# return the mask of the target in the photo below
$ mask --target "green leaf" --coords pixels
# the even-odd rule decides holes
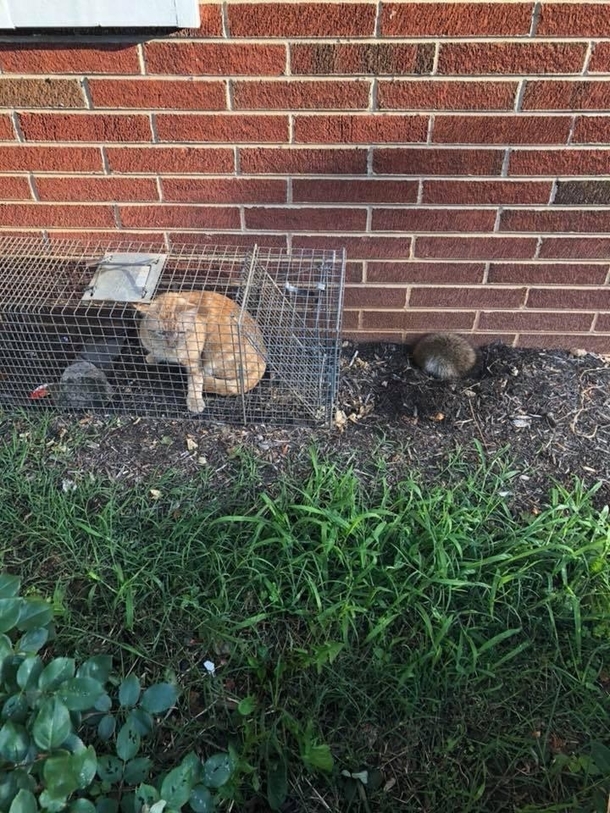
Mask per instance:
[[[2,574],[0,577],[0,599],[9,598],[17,596],[20,588],[20,579],[16,576],[8,574]]]
[[[45,628],[41,627],[29,631],[24,634],[18,642],[16,648],[18,652],[37,653],[46,643],[49,636],[49,631]]]
[[[116,719],[111,715],[105,715],[99,722],[97,728],[97,733],[100,738],[101,739],[106,741],[110,739],[114,733],[116,725]]]
[[[74,676],[75,668],[75,662],[73,658],[59,657],[49,663],[43,670],[38,683],[38,687],[43,691],[48,691],[57,688],[60,684]]]
[[[102,797],[97,800],[96,809],[97,813],[117,813],[119,808],[118,800],[114,799],[110,799],[106,797]]]
[[[29,599],[24,599],[21,606],[21,611],[16,626],[23,631],[30,631],[47,625],[52,621],[53,615],[52,605],[48,602],[39,598],[31,598]]]
[[[157,714],[166,711],[174,705],[178,695],[178,690],[174,685],[167,683],[159,683],[148,688],[143,694],[140,705],[147,711],[152,714]]]
[[[9,813],[37,813],[38,807],[34,794],[28,790],[21,789],[14,798],[9,809]]]
[[[33,726],[32,732],[36,743],[42,750],[52,750],[59,747],[64,741],[71,731],[72,725],[68,709],[59,698],[53,697],[43,701]]]
[[[203,784],[198,784],[192,790],[189,799],[189,805],[195,813],[211,813],[215,808],[214,800],[208,789]]]
[[[71,802],[69,809],[69,813],[96,813],[96,809],[94,804],[89,800],[84,798],[80,798]]]
[[[109,755],[105,755],[98,758],[97,763],[97,772],[99,777],[104,781],[114,784],[118,782],[122,779],[124,766],[123,767],[123,762],[116,757]]]
[[[119,702],[122,707],[132,707],[136,705],[140,696],[140,683],[136,675],[131,674],[122,682],[119,691]]]
[[[72,755],[73,765],[78,777],[78,785],[80,789],[87,789],[91,784],[95,778],[97,767],[97,758],[95,750],[93,746],[89,746],[84,750],[80,750]]]
[[[270,808],[275,811],[279,809],[286,799],[288,791],[287,774],[287,766],[285,757],[278,754],[276,758],[269,760],[267,771],[267,798]]]
[[[130,713],[127,719],[132,720],[135,728],[141,736],[146,736],[152,733],[154,726],[154,721],[151,715],[147,712],[140,708],[135,708]]]
[[[75,677],[63,682],[58,690],[57,695],[65,704],[70,710],[81,711],[85,711],[93,708],[98,699],[105,693],[103,685],[98,681],[92,678],[84,677]]]
[[[138,751],[140,746],[140,736],[138,732],[135,728],[132,721],[128,720],[121,728],[118,733],[116,743],[116,751],[119,758],[126,761],[134,758]]]
[[[24,600],[18,597],[13,598],[0,598],[0,632],[5,633],[15,628],[21,612],[21,607]]]
[[[22,662],[17,671],[16,678],[17,684],[21,689],[26,690],[36,687],[44,667],[41,658],[37,655],[29,655]]]
[[[25,728],[8,720],[0,729],[0,756],[5,760],[12,763],[21,763],[26,757],[30,743],[30,740]]]
[[[146,757],[133,759],[126,764],[123,777],[125,782],[129,785],[138,785],[144,782],[149,775],[152,764],[152,760]]]
[[[110,675],[112,667],[112,657],[109,655],[98,655],[90,658],[81,665],[77,672],[77,677],[90,678],[96,680],[105,685]]]
[[[138,813],[145,804],[149,808],[159,800],[159,794],[157,790],[154,786],[146,784],[141,784],[137,789],[135,795],[135,813]]]
[[[318,770],[328,772],[332,771],[334,763],[331,751],[327,744],[314,745],[308,742],[302,754],[303,762],[307,768],[313,771]]]
[[[29,706],[27,700],[23,694],[15,694],[6,700],[2,708],[1,717],[6,720],[11,720],[20,723],[24,722],[27,718],[29,710]]]
[[[49,800],[66,800],[68,796],[79,788],[79,755],[61,753],[61,754],[47,758],[43,765],[43,775],[45,787]]]
[[[203,767],[202,782],[209,788],[218,788],[225,784],[230,777],[234,767],[231,757],[226,753],[218,753],[210,757],[204,762]]]
[[[174,810],[179,810],[189,799],[192,788],[197,784],[200,762],[198,758],[193,754],[189,754],[177,767],[168,773],[161,784],[160,793],[161,799],[166,801],[170,808]]]
[[[104,713],[109,712],[112,706],[112,701],[110,697],[107,693],[102,694],[94,704],[94,710]]]
[[[598,741],[593,741],[590,746],[591,756],[596,766],[606,778],[610,777],[610,749],[602,743]]]
[[[166,800],[162,799],[153,804],[150,809],[149,813],[162,813],[167,804]]]
[[[254,710],[256,706],[256,701],[254,697],[250,695],[242,699],[237,706],[237,710],[239,714],[243,716],[247,716],[251,714]]]

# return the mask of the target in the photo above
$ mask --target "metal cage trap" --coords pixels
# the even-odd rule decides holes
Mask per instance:
[[[0,408],[29,407],[166,417],[192,417],[238,423],[330,423],[337,384],[345,261],[344,251],[292,251],[187,245],[160,246],[118,242],[112,246],[70,241],[44,241],[33,238],[0,238]]]

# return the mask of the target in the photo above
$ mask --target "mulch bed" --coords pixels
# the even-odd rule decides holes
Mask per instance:
[[[283,470],[307,465],[311,446],[340,465],[352,464],[365,477],[374,476],[381,464],[388,479],[398,481],[410,472],[419,472],[426,482],[436,480],[451,455],[460,448],[468,460],[477,460],[477,444],[489,456],[506,449],[517,470],[514,497],[521,506],[529,509],[544,501],[553,482],[572,484],[576,475],[588,485],[603,482],[595,500],[601,505],[610,501],[610,358],[574,351],[513,349],[497,343],[481,349],[478,365],[470,376],[455,382],[439,382],[411,365],[407,349],[394,344],[356,345],[345,342],[342,353],[338,408],[333,429],[298,426],[273,427],[269,425],[231,426],[199,420],[169,420],[84,416],[79,423],[86,442],[74,444],[73,455],[58,457],[67,477],[77,477],[84,472],[104,473],[132,484],[173,468],[187,476],[205,467],[219,489],[236,475],[244,450],[260,462],[261,488],[274,482]],[[53,443],[69,445],[75,421],[73,416],[58,416],[51,422],[50,454],[53,458]],[[4,420],[5,433],[14,422]]]

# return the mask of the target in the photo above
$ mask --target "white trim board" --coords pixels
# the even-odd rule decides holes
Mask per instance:
[[[197,28],[200,22],[198,0],[42,0],[0,0],[0,28],[11,29],[28,28],[137,27],[180,27]]]

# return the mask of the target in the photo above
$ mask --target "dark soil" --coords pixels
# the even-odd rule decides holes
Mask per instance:
[[[576,476],[588,484],[603,483],[596,499],[600,505],[610,501],[610,359],[586,353],[514,349],[496,343],[481,350],[479,362],[472,375],[457,382],[439,382],[411,365],[406,347],[394,345],[354,345],[345,342],[342,355],[338,407],[334,427],[276,427],[260,424],[243,427],[193,420],[163,420],[86,416],[79,420],[85,443],[74,443],[73,454],[60,456],[67,477],[93,470],[132,483],[171,469],[186,475],[205,468],[216,489],[236,476],[245,453],[259,461],[260,486],[274,482],[281,471],[307,465],[311,446],[338,463],[350,461],[364,477],[378,472],[380,465],[390,480],[397,480],[412,472],[420,472],[425,480],[437,478],[456,449],[473,462],[478,457],[477,444],[489,456],[505,450],[516,465],[515,498],[523,508],[533,508],[544,500],[553,481],[571,484]],[[51,422],[52,441],[71,446],[75,417],[59,416]]]

